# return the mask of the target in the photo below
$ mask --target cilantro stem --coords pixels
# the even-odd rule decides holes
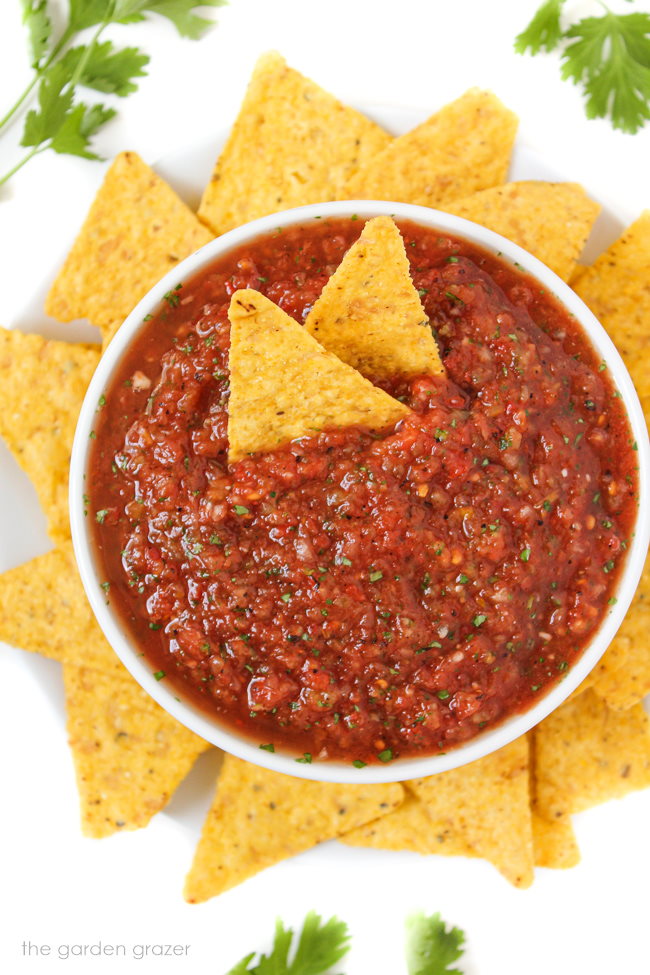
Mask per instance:
[[[74,32],[68,27],[63,34],[55,46],[44,64],[35,69],[31,80],[18,98],[0,121],[0,130],[4,128],[13,117],[32,91],[43,75],[74,35]]]
[[[28,162],[35,156],[49,148],[49,142],[36,147],[35,147],[28,153],[12,168],[0,178],[0,187],[2,186],[17,172]]]

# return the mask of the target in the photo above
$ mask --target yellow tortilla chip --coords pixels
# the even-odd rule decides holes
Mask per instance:
[[[99,349],[85,345],[46,340],[39,336],[0,328],[0,433],[19,464],[32,480],[48,520],[48,530],[54,541],[69,537],[68,500],[68,472],[71,451],[78,415],[86,390],[99,359]]]
[[[463,767],[426,778],[404,783],[411,795],[397,811],[379,822],[374,822],[346,834],[342,839],[349,844],[396,850],[413,850],[425,854],[462,855],[487,859],[515,886],[528,887],[533,881],[533,845],[528,780],[528,743],[525,736],[493,754]]]
[[[574,289],[604,326],[624,359],[641,397],[650,396],[650,210],[646,210],[626,231],[623,235],[590,266],[577,274],[572,284]]]
[[[646,559],[642,577],[634,598],[621,626],[612,642],[596,667],[589,676],[589,686],[613,709],[626,709],[640,702],[650,691],[650,554]]]
[[[393,424],[409,413],[408,409],[323,348],[300,325],[266,297],[251,289],[237,291],[232,297],[229,312],[231,327],[229,423],[229,460],[237,461],[249,453],[271,449],[283,443],[329,428],[360,424],[377,431]]]
[[[0,640],[27,651],[39,653],[52,659],[99,669],[121,679],[132,679],[108,643],[95,620],[81,583],[72,549],[72,544],[68,542],[42,556],[0,575]]]
[[[532,817],[533,840],[535,865],[553,869],[567,869],[577,865],[580,861],[580,854],[572,824],[568,817],[558,820],[550,821],[540,816],[533,810]]]
[[[360,237],[347,252],[343,260],[328,282],[306,318],[305,329],[326,349],[367,377],[380,380],[399,375],[410,377],[423,374],[434,375],[444,373],[437,346],[419,296],[411,280],[409,264],[400,232],[390,217],[381,216],[367,221]]]
[[[275,863],[298,854],[366,822],[388,814],[399,805],[403,797],[402,785],[397,784],[375,785],[343,785],[308,781],[264,770],[226,754],[218,782],[215,799],[208,815],[192,866],[186,880],[185,898],[192,903],[204,901],[234,886]]]
[[[514,182],[484,190],[464,199],[443,204],[440,208],[452,214],[471,220],[498,233],[522,247],[538,258],[566,281],[570,279],[601,206],[588,197],[582,187],[574,183],[552,183],[540,181]]]
[[[564,704],[540,724],[534,732],[536,812],[549,820],[561,819],[611,798],[619,798],[630,792],[650,785],[650,720],[640,703],[625,711],[613,711],[591,690],[586,690],[583,694]]]
[[[147,825],[152,816],[164,807],[199,755],[210,746],[165,713],[133,680],[123,681],[98,671],[66,664],[64,670],[69,743],[72,751],[81,803],[82,830],[86,836],[100,838],[119,831],[136,829]]]
[[[124,152],[117,156],[109,169],[78,236],[46,299],[46,312],[64,323],[83,317],[100,328],[105,345],[137,303],[166,272],[210,240],[212,236],[170,187],[133,152]]]
[[[341,199],[344,186],[353,175],[392,140],[387,133],[364,116],[348,107],[288,66],[277,52],[269,52],[258,60],[239,115],[204,193],[198,215],[217,235],[262,216],[300,205]]]
[[[396,139],[361,168],[348,184],[344,198],[391,200],[433,207],[503,183],[507,174],[517,126],[517,117],[490,92],[473,89],[449,104],[419,126]]]

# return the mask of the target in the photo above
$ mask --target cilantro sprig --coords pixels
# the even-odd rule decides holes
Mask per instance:
[[[286,928],[281,920],[277,920],[272,950],[269,955],[250,953],[230,970],[226,975],[322,975],[327,972],[348,952],[350,938],[347,925],[334,917],[323,923],[322,918],[313,911],[307,914],[300,933],[296,936],[293,930]],[[295,951],[291,950],[295,940]]]
[[[461,929],[447,926],[438,913],[427,917],[421,912],[407,919],[407,965],[408,975],[462,975],[460,969],[448,967],[461,958],[464,953],[465,935]]]
[[[545,0],[525,29],[515,38],[514,47],[518,53],[536,55],[543,51],[561,50],[561,76],[581,87],[585,96],[585,111],[588,118],[609,118],[614,128],[632,134],[642,128],[650,118],[650,12],[615,13],[599,0],[602,14],[585,17],[565,27],[562,23],[564,0]]]
[[[286,928],[281,920],[277,921],[272,949],[269,954],[248,953],[226,975],[326,975],[347,953],[350,946],[350,937],[347,925],[334,916],[324,923],[319,915],[313,911],[307,915],[298,935]],[[447,926],[438,913],[428,916],[418,912],[406,921],[406,958],[408,975],[462,975],[461,970],[449,967],[464,955],[465,934],[460,928]]]
[[[54,29],[49,0],[21,0],[24,23],[28,32],[32,77],[28,85],[0,120],[0,132],[12,121],[37,87],[37,101],[25,117],[21,145],[29,150],[0,180],[1,187],[33,157],[49,149],[57,153],[99,159],[91,144],[92,137],[116,114],[115,109],[99,103],[88,104],[77,97],[81,88],[125,98],[137,90],[137,79],[145,75],[150,56],[135,47],[117,48],[111,40],[99,41],[104,30],[111,25],[125,25],[143,21],[153,14],[169,19],[183,38],[198,39],[213,25],[213,21],[194,13],[196,7],[222,7],[228,0],[68,0],[67,17],[58,32]],[[73,46],[80,33],[94,30],[87,42]]]

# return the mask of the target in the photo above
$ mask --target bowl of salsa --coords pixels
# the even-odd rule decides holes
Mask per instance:
[[[81,411],[71,465],[70,510],[75,551],[88,597],[105,635],[129,671],[160,705],[203,738],[249,761],[278,771],[325,781],[381,782],[429,775],[473,761],[522,735],[564,701],[594,667],[619,627],[638,582],[648,542],[648,438],[636,392],[613,343],[577,295],[541,262],[497,234],[457,217],[413,205],[364,201],[307,206],[258,220],[210,242],[159,282],[127,318],[101,359]],[[440,351],[443,373],[368,377],[405,408],[397,421],[379,430],[362,424],[315,426],[311,434],[228,461],[230,307],[253,289],[301,324],[369,218],[389,214],[401,232],[413,282]],[[284,389],[282,361],[270,360],[279,389]]]

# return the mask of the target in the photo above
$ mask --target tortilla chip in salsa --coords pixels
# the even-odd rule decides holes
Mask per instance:
[[[49,534],[56,541],[70,536],[68,512],[68,471],[77,417],[88,385],[99,360],[99,350],[92,346],[47,340],[40,336],[0,328],[0,433],[20,466],[31,479],[47,517]]]
[[[319,843],[338,836],[355,827],[388,814],[401,804],[404,793],[401,784],[371,785],[346,785],[308,781],[269,771],[252,765],[230,755],[225,755],[214,801],[207,817],[191,869],[186,879],[185,898],[192,903],[201,902],[232,887],[269,866],[313,847]]]
[[[46,299],[46,312],[64,323],[83,317],[100,329],[105,345],[109,342],[116,330],[137,303],[166,272],[210,240],[212,236],[166,182],[162,179],[133,152],[124,152],[117,156],[108,171],[80,232]]]
[[[270,52],[259,58],[239,115],[204,193],[198,213],[200,218],[218,235],[256,218],[295,206],[342,199],[344,187],[359,168],[364,166],[391,142],[391,136],[363,115],[345,105],[290,67],[278,53]]]
[[[327,428],[361,424],[376,430],[389,426],[405,416],[408,409],[323,348],[305,329],[266,297],[251,289],[237,291],[232,297],[229,312],[231,325],[229,417],[228,421],[229,459],[232,463],[253,452],[262,451]]]
[[[82,830],[86,836],[98,838],[120,831],[144,827],[155,813],[164,807],[199,755],[210,746],[172,718],[134,681],[117,681],[111,676],[87,667],[64,664],[64,674],[69,742],[72,752],[81,804]]]
[[[330,278],[305,320],[305,329],[326,349],[368,378],[380,380],[400,375],[407,377],[425,374],[434,375],[444,372],[438,349],[417,291],[411,281],[409,264],[401,234],[390,217],[381,216],[367,221],[359,238],[350,248],[338,268]]]
[[[397,138],[360,168],[358,173],[349,180],[343,199],[393,200],[433,207],[503,183],[506,179],[517,126],[517,117],[490,92],[471,89],[454,102],[446,106],[413,130]]]
[[[466,198],[442,204],[440,209],[480,224],[498,233],[522,247],[537,257],[567,282],[574,271],[578,259],[584,247],[600,208],[577,183],[552,183],[540,181],[519,181],[484,190]]]

